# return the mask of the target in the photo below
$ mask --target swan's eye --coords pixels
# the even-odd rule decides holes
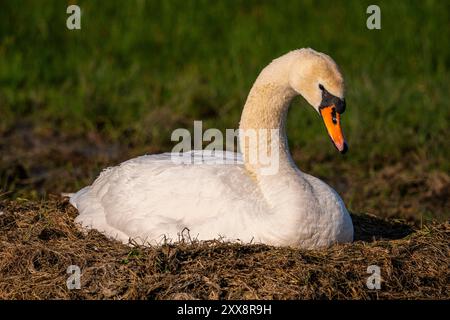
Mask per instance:
[[[319,84],[319,88],[320,90],[324,90],[324,86],[321,84]]]

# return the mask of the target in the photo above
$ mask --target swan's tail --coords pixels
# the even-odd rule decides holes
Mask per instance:
[[[77,204],[78,199],[90,190],[90,188],[92,187],[88,186],[84,188],[75,193],[61,193],[61,196],[65,198],[69,198],[69,201],[71,205],[77,209],[78,209]]]
[[[61,197],[66,198],[70,198],[74,196],[76,194],[74,193],[61,193],[61,195],[60,193]]]
[[[77,209],[78,209],[75,201],[74,200],[74,196],[77,194],[75,193],[60,193],[61,197],[65,198],[69,198],[69,201],[71,205]]]

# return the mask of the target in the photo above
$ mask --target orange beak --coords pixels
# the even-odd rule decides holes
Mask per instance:
[[[343,154],[347,152],[348,148],[341,128],[340,121],[340,114],[336,112],[336,108],[333,104],[329,106],[320,108],[320,113],[323,119],[325,125],[327,129],[329,135],[336,148]]]

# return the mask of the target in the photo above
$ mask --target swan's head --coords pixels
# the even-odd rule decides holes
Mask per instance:
[[[329,135],[337,149],[342,153],[346,152],[348,148],[343,135],[340,123],[340,115],[345,111],[344,84],[343,78],[336,63],[327,55],[315,51],[311,49],[301,49],[299,52],[290,69],[289,80],[289,84],[296,92],[304,97],[310,105],[316,109],[323,119]]]

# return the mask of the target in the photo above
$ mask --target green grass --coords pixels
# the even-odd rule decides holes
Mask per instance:
[[[382,13],[382,30],[366,29],[366,7],[374,1],[215,1],[69,1],[82,7],[82,30],[70,32],[65,26],[67,1],[2,1],[0,13],[0,132],[8,130],[24,119],[37,127],[49,127],[74,134],[95,131],[124,143],[131,141],[138,145],[149,145],[162,150],[171,148],[170,133],[178,127],[193,128],[193,120],[204,120],[204,127],[236,128],[247,93],[260,70],[273,59],[295,48],[308,47],[330,54],[342,68],[347,85],[347,110],[344,116],[344,129],[350,145],[350,153],[344,160],[356,170],[371,172],[386,164],[407,161],[405,157],[424,164],[424,173],[435,170],[450,172],[450,150],[448,142],[450,111],[449,71],[450,67],[450,1],[377,1]],[[322,154],[336,156],[317,114],[300,98],[295,101],[289,115],[288,133],[292,149],[301,148],[303,154],[313,155]],[[329,168],[318,163],[314,171],[327,175]]]

